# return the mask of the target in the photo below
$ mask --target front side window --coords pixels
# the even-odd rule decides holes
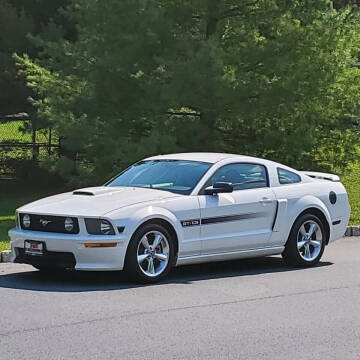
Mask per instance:
[[[206,172],[210,168],[212,164],[203,162],[176,160],[145,160],[133,165],[108,183],[105,185],[112,187],[117,186],[150,188],[168,191],[180,194],[189,195],[196,185]]]
[[[280,168],[277,168],[279,183],[282,184],[290,184],[297,183],[301,182],[301,177],[297,174],[291,171]]]
[[[265,166],[257,164],[245,163],[237,163],[235,164],[229,164],[222,167],[215,172],[209,180],[205,186],[213,186],[215,182],[224,182],[231,183],[235,190],[240,190],[257,188],[268,187],[268,181],[267,172]]]

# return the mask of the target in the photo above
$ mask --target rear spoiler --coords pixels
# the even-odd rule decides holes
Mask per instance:
[[[340,182],[340,180],[339,176],[333,174],[327,173],[317,172],[305,171],[301,171],[301,173],[313,178],[317,179],[333,181],[334,182]]]

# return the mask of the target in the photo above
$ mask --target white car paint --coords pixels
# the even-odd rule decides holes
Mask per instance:
[[[157,219],[163,219],[171,225],[177,235],[178,251],[176,265],[257,256],[280,254],[283,250],[293,224],[297,217],[306,209],[315,208],[321,211],[328,224],[330,234],[329,241],[333,241],[343,236],[350,216],[350,208],[345,188],[339,181],[322,180],[332,174],[317,173],[317,179],[278,163],[262,159],[232,154],[202,153],[186,153],[182,154],[160,155],[145,160],[187,160],[208,162],[213,164],[189,195],[181,195],[161,190],[133,187],[112,187],[102,186],[76,190],[81,194],[70,192],[53,196],[28,204],[17,209],[17,213],[78,217],[80,230],[78,234],[68,234],[23,230],[19,226],[9,231],[14,262],[18,249],[24,248],[24,240],[44,241],[47,251],[74,253],[77,270],[122,270],[128,245],[134,232],[146,221]],[[209,178],[221,167],[233,163],[251,163],[264,165],[268,172],[269,187],[242,190],[214,195],[203,195],[199,194]],[[110,221],[115,230],[115,235],[91,235],[87,233],[84,218],[101,218]],[[301,183],[284,185],[279,183],[277,171],[278,167],[292,171],[301,177]],[[201,224],[204,219],[253,213],[250,217],[234,219],[232,221]],[[86,248],[84,243],[116,242],[118,246],[111,248]],[[329,191],[335,192],[337,196],[336,204],[330,204]],[[81,195],[85,192],[93,193],[93,196]],[[117,227],[124,227],[123,233],[118,231]],[[336,226],[332,223],[341,221]]]

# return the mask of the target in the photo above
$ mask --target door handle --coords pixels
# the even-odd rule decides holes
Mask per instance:
[[[258,201],[263,204],[268,204],[273,202],[273,200],[269,198],[265,197],[260,200]]]

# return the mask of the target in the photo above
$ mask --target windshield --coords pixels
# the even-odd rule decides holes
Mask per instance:
[[[206,172],[210,168],[212,164],[201,162],[177,160],[147,160],[134,164],[108,183],[105,185],[113,187],[115,186],[138,187],[151,188],[168,191],[180,194],[189,195],[196,185]]]

